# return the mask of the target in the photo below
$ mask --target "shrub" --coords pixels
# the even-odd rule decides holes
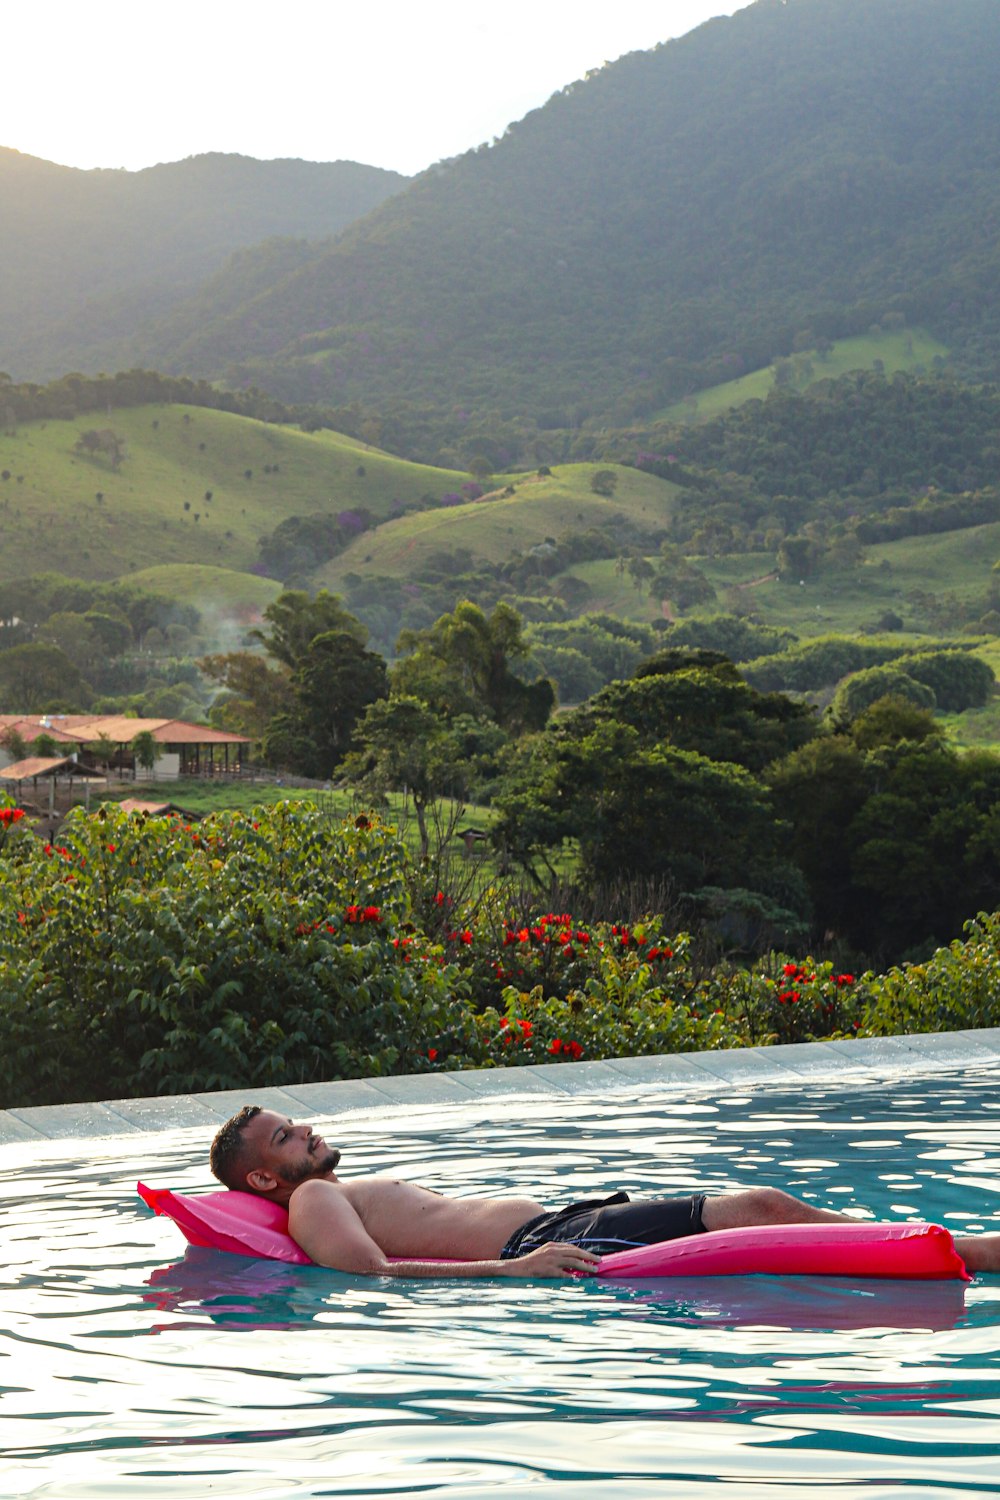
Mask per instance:
[[[376,821],[332,827],[315,809],[287,803],[249,815],[220,813],[193,827],[180,819],[133,819],[105,808],[95,817],[73,813],[58,846],[12,837],[0,855],[0,1098],[5,1105],[68,1100],[117,1094],[175,1092],[410,1071],[420,1067],[426,1034],[453,1035],[453,1014],[447,995],[455,980],[437,947],[406,928],[405,856],[394,834]]]
[[[861,1023],[865,1034],[885,1035],[1000,1026],[1000,913],[982,914],[965,925],[967,936],[937,950],[928,961],[897,966],[878,976],[866,976],[869,992]]]

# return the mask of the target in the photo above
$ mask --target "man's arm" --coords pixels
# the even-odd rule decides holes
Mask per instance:
[[[389,1259],[367,1232],[353,1205],[331,1184],[316,1180],[302,1184],[293,1194],[289,1207],[289,1233],[315,1263],[337,1270],[357,1274],[414,1278],[562,1277],[592,1273],[600,1258],[573,1245],[547,1244],[520,1258],[504,1260],[447,1261]]]

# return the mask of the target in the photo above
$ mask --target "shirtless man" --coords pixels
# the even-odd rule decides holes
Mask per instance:
[[[289,1233],[314,1262],[343,1272],[408,1277],[562,1277],[593,1272],[603,1253],[711,1230],[786,1223],[844,1221],[849,1216],[813,1207],[776,1188],[766,1187],[708,1197],[703,1194],[630,1203],[624,1193],[550,1212],[530,1197],[451,1199],[431,1190],[384,1176],[341,1181],[335,1174],[341,1156],[306,1124],[296,1124],[275,1112],[248,1105],[218,1130],[211,1149],[211,1171],[229,1188],[262,1196],[289,1208]],[[970,1271],[1000,1271],[1000,1234],[955,1237],[955,1246]]]

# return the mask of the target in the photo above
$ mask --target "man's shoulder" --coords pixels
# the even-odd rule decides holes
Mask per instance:
[[[298,1204],[314,1199],[321,1200],[328,1200],[335,1196],[346,1197],[344,1186],[341,1182],[326,1178],[318,1177],[309,1179],[297,1185],[293,1190],[289,1199],[289,1209],[293,1203]]]

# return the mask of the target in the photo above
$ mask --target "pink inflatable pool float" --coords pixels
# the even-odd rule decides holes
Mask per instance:
[[[855,1223],[797,1224],[721,1230],[605,1255],[596,1275],[616,1279],[763,1274],[935,1280],[971,1280],[947,1230],[932,1223]],[[228,1190],[193,1196],[138,1184],[137,1193],[154,1212],[172,1218],[191,1245],[305,1265],[313,1263],[287,1233],[287,1210],[265,1199]]]

